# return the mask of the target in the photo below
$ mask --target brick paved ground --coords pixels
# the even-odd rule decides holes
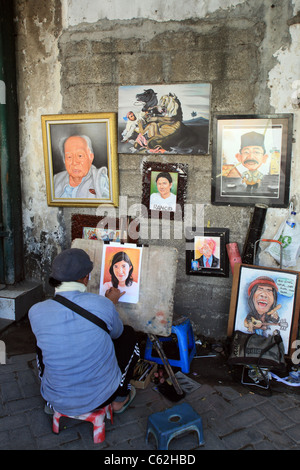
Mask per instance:
[[[136,450],[153,451],[156,447],[153,438],[146,444],[145,437],[148,415],[175,405],[153,389],[152,383],[144,390],[137,390],[137,396],[128,410],[123,415],[114,415],[114,423],[106,422],[106,437],[105,442],[95,445],[92,438],[92,424],[83,422],[70,420],[62,421],[61,432],[57,435],[51,432],[51,417],[43,412],[44,403],[39,392],[39,380],[37,374],[34,354],[23,354],[8,358],[5,365],[0,365],[0,449],[53,450],[87,450],[91,449],[111,451],[132,451]],[[300,410],[299,391],[286,386],[276,387],[271,396],[265,396],[255,393],[236,382],[208,381],[199,379],[201,385],[198,390],[185,396],[184,401],[191,404],[194,409],[202,417],[205,446],[198,446],[196,433],[187,433],[171,441],[169,449],[174,451],[191,450],[236,450],[241,449],[300,450]]]

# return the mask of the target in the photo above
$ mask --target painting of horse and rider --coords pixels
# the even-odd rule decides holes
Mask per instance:
[[[121,86],[119,86],[118,134],[118,153],[175,154],[208,154],[210,115],[210,96],[211,88],[209,84],[176,84],[170,85]]]

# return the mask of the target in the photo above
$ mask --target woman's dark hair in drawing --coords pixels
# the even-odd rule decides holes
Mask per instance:
[[[113,287],[118,287],[119,282],[115,275],[113,270],[113,266],[117,263],[121,261],[125,261],[130,266],[130,270],[129,271],[128,276],[125,282],[126,286],[131,286],[133,282],[132,271],[133,273],[133,266],[131,261],[126,252],[120,251],[114,255],[109,271],[111,275],[111,280]]]

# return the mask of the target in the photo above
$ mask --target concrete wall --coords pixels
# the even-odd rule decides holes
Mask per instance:
[[[18,83],[21,139],[20,143],[23,201],[23,227],[26,252],[26,270],[28,278],[42,279],[48,294],[47,279],[52,259],[60,250],[70,246],[71,236],[71,215],[75,213],[100,214],[102,209],[47,207],[41,127],[41,114],[118,111],[118,86],[123,85],[139,85],[169,83],[212,83],[211,115],[218,113],[237,114],[294,113],[294,136],[290,194],[300,212],[299,169],[299,107],[295,98],[300,88],[299,16],[300,0],[272,1],[217,0],[206,2],[187,0],[183,2],[151,0],[141,6],[141,1],[108,0],[104,1],[58,0],[15,0],[16,11]],[[188,164],[187,204],[205,204],[204,224],[214,227],[227,227],[230,231],[230,242],[237,242],[242,252],[253,208],[241,207],[213,206],[210,201],[212,154],[212,141],[209,154],[204,156],[188,155],[119,155],[120,196],[127,197],[128,207],[141,202],[142,186],[142,162],[147,161],[180,162]],[[175,246],[179,253],[176,290],[174,303],[175,317],[183,314],[189,316],[196,332],[216,338],[226,336],[232,277],[224,278],[200,276],[190,277],[185,274],[185,240],[174,238],[172,221],[170,239],[143,239],[150,244]],[[286,214],[286,209],[269,209],[263,234],[271,239]]]

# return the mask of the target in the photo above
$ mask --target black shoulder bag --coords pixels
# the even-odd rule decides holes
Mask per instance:
[[[86,319],[94,323],[105,331],[109,334],[109,331],[107,326],[104,321],[99,318],[95,315],[76,304],[64,297],[59,295],[57,295],[52,299],[62,304],[73,311],[77,313]]]
[[[257,365],[258,367],[276,368],[285,368],[284,349],[281,334],[274,334],[267,337],[262,336],[255,333],[251,334],[246,333],[236,330],[234,333],[232,343],[232,349],[227,362],[232,365]]]

